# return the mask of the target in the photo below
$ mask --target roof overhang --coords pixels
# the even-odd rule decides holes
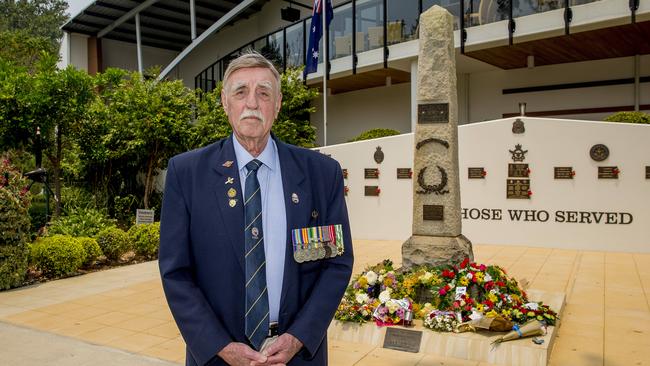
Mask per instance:
[[[123,0],[99,0],[92,3],[82,11],[67,22],[62,28],[66,32],[78,33],[90,36],[117,40],[136,44],[136,28],[135,13],[139,13],[142,45],[155,47],[180,52],[192,43],[190,12],[190,0],[149,0],[145,1]],[[197,38],[226,15],[232,15],[231,11],[246,1],[242,0],[194,0]],[[267,0],[254,0],[244,9],[240,11],[234,16],[228,16],[228,21],[225,25],[230,25],[240,20],[245,19],[260,11],[263,5]]]

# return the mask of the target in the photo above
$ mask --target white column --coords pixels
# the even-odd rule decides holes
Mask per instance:
[[[417,98],[417,91],[418,69],[418,63],[417,58],[411,62],[411,90],[410,88],[411,94],[411,132],[415,133],[417,122],[417,107],[418,103]]]
[[[141,75],[143,72],[142,48],[141,42],[140,25],[140,20],[139,13],[136,13],[135,17],[136,25],[136,30],[137,52],[138,70]]]
[[[195,7],[195,2],[194,0],[190,0],[190,10],[191,30],[191,39],[193,40],[197,37],[196,30],[196,26]]]

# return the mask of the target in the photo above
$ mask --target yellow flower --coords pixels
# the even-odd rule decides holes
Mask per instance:
[[[469,284],[469,280],[465,277],[462,277],[459,282],[461,286],[467,286]]]
[[[480,312],[483,312],[484,308],[484,305],[479,303],[479,304],[476,305],[476,310]]]
[[[485,313],[486,317],[493,318],[497,316],[498,314],[493,308],[491,311],[486,314]]]
[[[361,276],[357,281],[362,288],[367,286],[368,284],[367,280],[365,276]]]
[[[494,303],[496,303],[498,301],[498,297],[494,294],[493,293],[489,293],[487,297],[488,297],[488,299]]]
[[[527,314],[527,316],[532,317],[536,316],[534,315],[536,314],[532,311],[529,311]]]
[[[388,287],[392,285],[392,279],[390,277],[386,277],[383,282],[384,285]]]

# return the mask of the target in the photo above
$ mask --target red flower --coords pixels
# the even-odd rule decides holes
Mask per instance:
[[[466,258],[461,262],[460,267],[461,268],[463,269],[466,268],[469,262],[469,258]]]
[[[445,287],[441,288],[439,291],[439,295],[444,296],[445,296],[447,292]]]
[[[494,304],[491,300],[487,299],[484,302],[485,305],[490,307],[491,309],[494,305]]]
[[[486,282],[484,286],[486,291],[487,291],[491,290],[494,286],[494,282],[493,281],[489,281],[487,282]]]
[[[454,301],[453,306],[455,308],[459,308],[460,306],[460,305],[459,301]]]
[[[481,271],[485,271],[486,270],[486,266],[483,264],[481,264],[479,268]]]
[[[472,308],[471,305],[466,305],[465,308],[466,311],[471,311]]]
[[[498,281],[496,282],[497,286],[502,287],[506,286],[504,285],[506,284],[502,281]]]

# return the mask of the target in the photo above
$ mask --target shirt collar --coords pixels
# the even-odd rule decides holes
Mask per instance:
[[[262,162],[265,165],[272,171],[274,171],[276,167],[276,160],[277,148],[274,139],[269,136],[268,139],[269,139],[264,149],[260,155],[256,158],[255,158],[242,146],[234,135],[232,137],[236,157],[239,169],[244,169],[245,167],[251,160],[256,159]]]

